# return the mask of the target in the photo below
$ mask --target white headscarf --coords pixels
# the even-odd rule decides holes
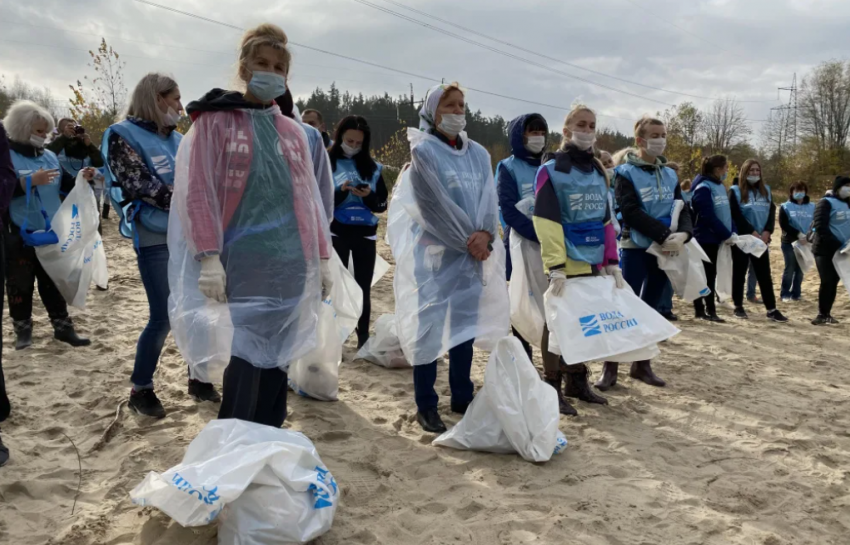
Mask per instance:
[[[435,120],[436,116],[436,111],[439,105],[441,99],[447,88],[451,87],[451,84],[440,84],[434,86],[428,90],[419,113],[420,120],[419,129],[425,131],[435,128],[436,124]],[[466,94],[463,88],[459,90],[465,95]]]

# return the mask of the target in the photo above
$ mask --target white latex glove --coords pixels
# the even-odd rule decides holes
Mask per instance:
[[[329,263],[329,259],[320,259],[320,268],[322,291],[322,300],[325,300],[329,297],[334,284],[331,274]]]
[[[626,283],[622,274],[622,270],[620,269],[619,265],[607,265],[601,270],[605,275],[614,277],[616,286],[619,289],[625,289]]]
[[[801,245],[805,245],[808,244],[808,240],[806,234],[804,233],[798,233],[798,241]]]
[[[736,234],[732,234],[732,236],[728,238],[728,239],[724,241],[724,244],[728,246],[733,246],[737,244],[738,240],[738,235]]]
[[[550,286],[549,290],[552,295],[556,297],[560,297],[563,293],[565,288],[566,280],[567,280],[566,276],[562,271],[556,270],[549,273]]]
[[[687,240],[688,236],[686,233],[673,233],[666,239],[662,245],[662,251],[677,254],[682,251]]]
[[[426,248],[425,255],[425,267],[432,271],[436,271],[440,269],[443,257],[446,247],[441,245],[431,245]]]
[[[199,290],[203,295],[220,303],[226,303],[226,293],[225,289],[226,283],[226,273],[218,255],[205,257],[201,261],[201,270],[199,280]]]
[[[847,243],[840,251],[841,254],[846,254],[850,253],[850,243]]]

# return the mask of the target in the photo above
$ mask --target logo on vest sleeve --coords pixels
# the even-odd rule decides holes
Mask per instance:
[[[613,333],[630,329],[638,325],[638,320],[635,318],[626,318],[620,311],[612,311],[578,318],[584,337],[590,337],[598,335]]]

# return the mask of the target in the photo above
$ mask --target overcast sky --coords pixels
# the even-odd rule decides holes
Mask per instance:
[[[177,9],[246,28],[261,22],[273,22],[283,27],[291,41],[429,77],[460,81],[465,86],[560,107],[542,107],[474,92],[467,96],[471,108],[508,118],[534,111],[544,114],[556,131],[568,106],[578,99],[596,109],[603,124],[628,132],[635,118],[689,99],[703,107],[711,101],[655,90],[553,62],[407,11],[398,3],[535,52],[631,82],[702,97],[733,96],[744,102],[748,118],[761,121],[777,103],[777,87],[790,85],[794,72],[801,76],[822,61],[849,57],[850,0],[399,0],[370,2],[541,64],[545,69],[489,51],[350,0],[153,0]],[[90,72],[87,49],[95,49],[102,35],[126,60],[125,78],[130,89],[146,71],[164,71],[175,75],[185,99],[196,98],[211,88],[232,83],[239,31],[130,0],[0,0],[0,72],[9,83],[16,75],[31,84],[49,87],[57,100],[69,97],[68,85]],[[336,81],[340,88],[367,94],[408,94],[412,82],[417,99],[434,83],[293,46],[294,61],[289,86],[298,97]],[[554,72],[563,72],[611,88],[609,89]]]

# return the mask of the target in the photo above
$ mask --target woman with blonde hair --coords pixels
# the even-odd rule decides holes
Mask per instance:
[[[618,287],[626,287],[618,263],[616,236],[611,220],[612,213],[608,198],[608,181],[605,169],[600,161],[594,158],[593,145],[596,138],[596,114],[586,106],[576,105],[566,117],[561,146],[558,152],[541,166],[536,175],[536,193],[533,222],[541,248],[544,267],[550,278],[550,293],[555,296],[561,296],[569,279],[606,274],[614,276]],[[572,397],[590,403],[607,404],[607,400],[591,391],[588,381],[589,370],[585,364],[566,365],[561,357],[549,351],[549,332],[546,326],[543,336],[542,347],[544,370],[544,380],[558,392],[560,413],[574,416],[578,413],[562,396]],[[573,201],[582,203],[580,207],[572,206]],[[563,394],[561,387],[565,380]]]
[[[182,138],[176,127],[182,107],[179,85],[172,77],[158,73],[148,73],[135,85],[124,120],[111,126],[104,134],[101,145],[108,169],[108,192],[119,218],[119,229],[124,236],[132,239],[137,258],[137,264],[149,305],[149,319],[138,340],[131,380],[132,385],[128,405],[137,414],[161,419],[167,414],[155,391],[153,378],[167,337],[171,329],[168,313],[169,288],[167,235],[174,180],[176,154]],[[190,373],[188,384],[188,395],[199,401],[221,401],[211,382],[198,380]]]
[[[729,200],[732,216],[739,234],[751,234],[769,245],[775,226],[776,207],[772,200],[771,188],[765,184],[760,163],[754,159],[749,159],[743,163],[740,171],[741,183],[732,186],[729,192]],[[733,245],[733,288],[732,292],[735,308],[734,315],[741,319],[749,319],[743,304],[747,270],[752,265],[759,287],[764,305],[767,311],[767,318],[775,322],[783,323],[789,321],[776,307],[776,301],[771,273],[769,249],[760,258],[747,254]]]
[[[67,173],[63,177],[59,160],[53,152],[45,148],[46,138],[54,129],[54,120],[50,113],[40,105],[21,99],[12,105],[3,121],[10,140],[10,154],[19,184],[15,186],[9,210],[10,221],[6,227],[5,237],[6,283],[10,314],[17,338],[16,350],[24,349],[32,345],[32,312],[34,289],[37,280],[39,293],[54,329],[54,338],[75,347],[88,346],[91,341],[78,337],[68,312],[66,301],[37,258],[33,241],[28,237],[35,231],[49,230],[50,221],[59,209],[61,202],[61,194],[69,192],[74,187],[74,178]],[[94,168],[85,168],[84,177],[90,182],[94,176]]]
[[[238,58],[238,77],[246,86],[245,92],[214,89],[186,108],[194,123],[180,147],[168,241],[171,258],[169,280],[174,299],[170,313],[178,339],[210,338],[219,343],[221,337],[229,338],[229,361],[225,370],[219,419],[235,418],[280,428],[286,417],[288,367],[290,363],[316,348],[318,316],[322,299],[329,295],[332,283],[328,261],[332,251],[328,226],[314,174],[309,145],[301,125],[282,114],[274,99],[284,94],[291,63],[286,34],[276,25],[265,24],[244,33]],[[219,320],[224,308],[227,319]],[[201,365],[189,357],[190,365]]]

